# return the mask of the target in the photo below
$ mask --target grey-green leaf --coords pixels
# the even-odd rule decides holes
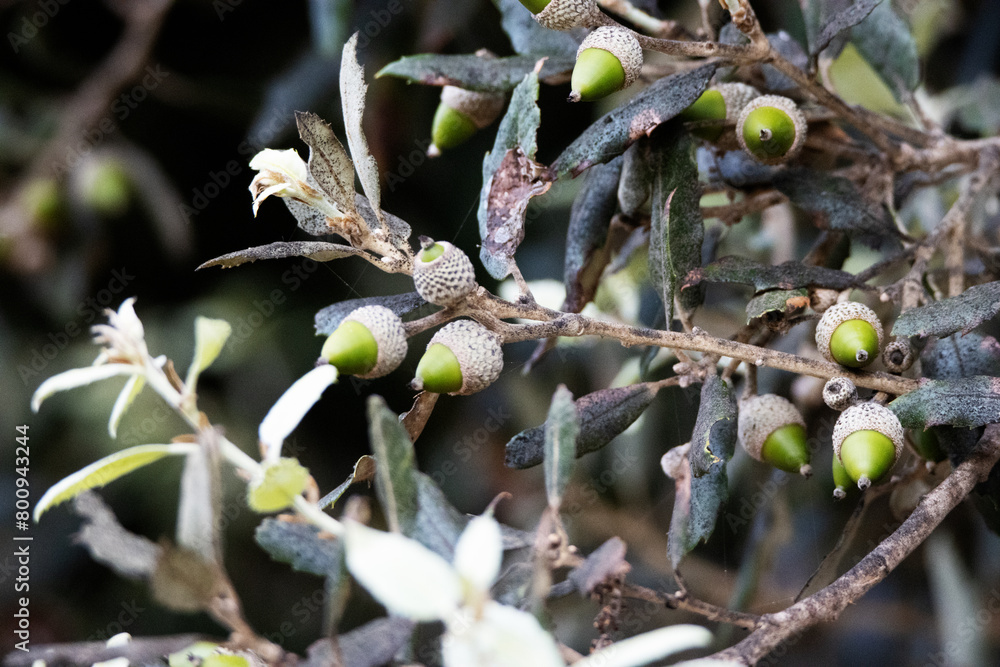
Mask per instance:
[[[899,234],[886,208],[869,203],[850,180],[844,178],[804,168],[795,168],[777,172],[773,184],[798,207],[813,216],[816,223],[822,228],[847,232],[873,248],[878,249],[885,243],[891,248],[899,248]]]
[[[321,576],[327,576],[338,569],[341,556],[341,540],[324,539],[319,536],[321,530],[308,523],[282,521],[274,518],[265,518],[255,531],[255,540],[274,560],[289,564],[295,570]]]
[[[502,14],[501,26],[508,36],[515,51],[520,54],[530,54],[536,56],[560,57],[575,60],[577,50],[586,32],[585,30],[565,31],[557,31],[544,28],[535,21],[530,11],[517,0],[492,0]]]
[[[368,399],[368,412],[371,446],[377,463],[375,481],[376,493],[391,530],[413,537],[418,508],[418,487],[414,464],[415,456],[412,444],[405,429],[380,396],[374,395]]]
[[[776,312],[782,315],[803,307],[809,305],[808,289],[803,288],[789,290],[771,290],[754,296],[746,306],[747,318],[748,323],[755,318],[764,316],[769,313]]]
[[[598,390],[575,400],[575,407],[578,415],[580,428],[576,443],[576,458],[601,449],[630,426],[649,407],[658,391],[649,384],[640,383],[623,387]],[[512,468],[523,469],[541,464],[545,457],[545,424],[523,431],[514,437],[506,444],[505,465]]]
[[[822,287],[839,290],[861,286],[851,273],[818,266],[806,265],[797,261],[787,261],[779,265],[765,265],[743,256],[726,256],[703,267],[690,272],[683,281],[682,289],[687,289],[703,281],[752,285],[757,292],[774,289],[789,290],[805,287]]]
[[[823,22],[822,29],[809,46],[810,54],[814,57],[829,46],[832,41],[844,31],[857,25],[871,14],[875,7],[886,0],[858,0],[852,4],[837,11],[830,18]]]
[[[906,311],[896,319],[892,332],[894,336],[948,336],[958,331],[966,334],[976,327],[996,316],[1000,311],[1000,280],[971,287],[960,295]]]
[[[368,455],[363,455],[355,464],[352,472],[347,479],[332,491],[318,501],[317,505],[323,509],[333,505],[347,490],[353,484],[366,481],[371,481],[374,477],[376,465],[374,458]]]
[[[300,137],[310,148],[308,163],[309,172],[320,187],[343,212],[355,212],[354,166],[346,151],[331,129],[330,125],[312,112],[294,112]]]
[[[357,298],[339,302],[326,307],[317,312],[314,319],[317,335],[329,335],[333,333],[347,315],[358,308],[373,305],[382,305],[402,317],[428,304],[416,291],[393,295]]]
[[[563,385],[559,385],[554,393],[545,425],[545,467],[546,491],[549,505],[555,512],[559,509],[565,489],[571,476],[575,459],[576,443],[580,427],[571,392]]]
[[[357,49],[358,33],[354,33],[343,47],[340,74],[340,89],[346,137],[355,168],[364,191],[376,217],[381,223],[380,187],[378,166],[369,149],[362,125],[367,87],[364,76],[364,71],[357,61]],[[353,174],[350,182],[353,187]]]
[[[954,379],[976,375],[1000,376],[1000,344],[994,337],[971,333],[964,336],[930,340],[921,353],[921,366],[924,376],[938,380]]]
[[[483,163],[483,185],[477,217],[482,245],[479,257],[490,275],[499,280],[509,275],[512,258],[524,235],[524,226],[527,204],[531,197],[544,193],[551,186],[551,180],[542,166],[534,162],[536,150],[536,134],[540,121],[540,111],[536,103],[539,87],[537,74],[533,71],[525,76],[512,95],[511,101],[498,129],[492,152],[485,156]]]
[[[605,163],[620,155],[641,136],[649,135],[656,127],[672,118],[688,107],[701,95],[715,71],[715,64],[706,64],[694,70],[661,78],[623,105],[618,107],[595,122],[567,147],[551,166],[558,178],[568,174],[576,176],[595,164]]]
[[[404,57],[387,65],[377,73],[376,77],[389,76],[401,78],[411,83],[439,86],[450,85],[469,90],[485,92],[508,92],[514,89],[535,67],[539,59],[538,55],[521,55],[498,58],[487,58],[471,55],[420,54]],[[570,73],[575,63],[575,57],[550,57],[545,61],[539,74],[542,79]]]
[[[916,44],[906,22],[897,15],[890,0],[885,0],[874,8],[864,20],[852,28],[851,39],[859,51],[888,85],[898,100],[902,99],[901,92],[914,90],[920,82],[920,67]]]
[[[580,312],[595,294],[604,268],[610,260],[606,247],[609,227],[616,208],[618,185],[622,172],[623,158],[617,158],[606,164],[596,166],[588,170],[585,181],[572,205],[567,232],[564,266],[564,279],[566,294],[563,309],[568,312]]]
[[[258,260],[275,259],[281,259],[300,256],[321,262],[352,256],[362,256],[367,254],[350,246],[318,241],[300,241],[296,242],[276,242],[262,246],[253,247],[223,255],[203,263],[196,270],[217,266],[224,268],[230,268]]]
[[[710,376],[706,380],[702,389],[698,414],[692,434],[690,460],[693,476],[699,477],[724,471],[725,465],[733,455],[736,438],[736,423],[737,411],[735,393],[728,383],[716,376]]]
[[[649,264],[651,280],[663,303],[668,328],[673,318],[674,298],[680,288],[680,283],[690,271],[700,267],[704,228],[700,205],[700,187],[694,155],[693,141],[688,133],[668,133],[652,144],[650,157],[653,174],[652,203],[652,215],[649,244]],[[682,294],[687,306],[698,305],[699,290],[689,290]]]
[[[897,398],[888,405],[906,428],[925,428],[930,426],[945,425],[970,428],[1000,422],[1000,377],[994,377],[977,375],[953,380],[927,380],[917,389]]]

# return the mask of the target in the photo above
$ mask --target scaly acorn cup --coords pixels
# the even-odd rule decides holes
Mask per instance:
[[[858,400],[858,392],[856,386],[849,378],[843,377],[835,377],[830,379],[825,383],[822,394],[825,403],[832,409],[838,411],[843,411],[855,404]]]
[[[427,152],[429,157],[438,157],[442,150],[450,149],[466,141],[477,131],[491,124],[502,112],[506,97],[501,93],[471,91],[453,86],[444,86],[441,93],[440,101],[433,120],[431,133],[432,143]]]
[[[337,367],[339,373],[357,376],[363,378],[374,378],[384,376],[397,368],[406,356],[407,340],[403,323],[397,315],[384,306],[374,305],[354,309],[327,339],[322,348],[321,358]]]
[[[413,270],[413,277],[416,290],[422,298],[430,303],[447,307],[460,302],[477,288],[473,263],[464,252],[449,242],[443,241],[436,242],[428,237],[420,236],[422,250],[414,257]]]
[[[780,164],[794,157],[801,149],[807,133],[807,123],[804,116],[793,101],[782,96],[766,95],[754,99],[744,106],[737,120],[737,138],[742,148],[757,161],[769,165]]]
[[[902,373],[911,367],[915,359],[914,349],[907,338],[900,338],[888,344],[883,351],[882,356],[883,364],[889,372],[896,373]]]
[[[600,12],[595,0],[519,0],[533,14],[536,21],[544,27],[554,30],[566,31],[577,27],[593,25]]]
[[[456,320],[442,327],[432,338],[425,353],[418,364],[414,379],[411,385],[415,390],[462,395],[472,394],[484,389],[498,378],[503,368],[503,357],[500,337],[476,322],[469,320]]]
[[[800,413],[789,400],[774,394],[747,397],[739,402],[738,439],[744,448],[753,458],[768,463],[784,471],[801,474],[808,477],[813,473],[809,464],[810,454],[806,439],[805,422]]]
[[[834,427],[833,440],[835,456],[839,458],[850,478],[862,490],[881,479],[892,467],[902,451],[904,439],[903,429],[899,420],[891,410],[877,403],[867,402],[850,407],[841,414]]]
[[[863,304],[855,302],[846,302],[833,305],[825,311],[817,327],[815,338],[818,350],[828,360],[848,367],[857,368],[865,366],[872,362],[878,354],[883,342],[883,331],[881,322],[872,310]]]
[[[583,41],[579,48],[571,80],[570,102],[591,101],[602,98],[616,91],[628,87],[638,78],[643,62],[642,49],[634,35],[629,30],[619,27],[603,26],[590,33]]]
[[[719,84],[708,89],[693,103],[678,116],[683,121],[687,122],[709,120],[721,120],[725,119],[736,121],[741,110],[752,100],[761,94],[753,87],[739,82]],[[711,126],[690,130],[695,136],[711,141],[715,141],[722,135],[724,128],[720,126]]]

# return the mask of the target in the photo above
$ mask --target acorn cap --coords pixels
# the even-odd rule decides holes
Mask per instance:
[[[821,314],[831,307],[836,304],[840,294],[840,292],[836,290],[825,288],[814,288],[810,290],[810,307],[817,313]]]
[[[475,321],[467,320],[457,320],[449,323],[437,331],[428,344],[428,350],[435,344],[443,345],[452,351],[458,361],[461,370],[462,384],[460,389],[449,393],[455,395],[468,395],[483,390],[498,378],[503,368],[503,356],[500,337]],[[414,389],[422,390],[422,380],[418,376],[413,383]]]
[[[904,443],[904,433],[903,428],[899,420],[891,410],[877,403],[871,402],[865,402],[853,406],[845,410],[838,419],[834,427],[832,439],[835,455],[843,462],[841,455],[841,449],[844,442],[851,435],[859,431],[874,431],[881,434],[890,440],[895,450],[895,460],[901,454]]]
[[[737,138],[742,148],[758,162],[769,165],[780,164],[794,157],[801,149],[807,133],[807,121],[792,99],[775,95],[765,95],[753,99],[743,107],[738,117],[736,130]]]
[[[379,304],[356,309],[346,316],[338,328],[347,322],[357,322],[365,326],[377,342],[377,360],[373,368],[366,373],[357,373],[358,378],[376,378],[386,375],[394,370],[401,364],[407,353],[407,338],[401,319],[389,309]]]
[[[856,386],[849,378],[843,377],[835,377],[828,380],[824,386],[822,393],[825,404],[833,410],[842,411],[850,407],[858,401],[858,394]]]
[[[738,420],[738,439],[746,451],[755,459],[767,462],[787,470],[790,466],[781,466],[764,458],[763,453],[764,444],[772,434],[789,425],[797,425],[804,429],[805,421],[796,407],[789,400],[774,394],[747,397],[740,401]],[[802,461],[789,472],[800,472],[807,476],[812,473],[807,461]]]
[[[415,256],[413,264],[413,276],[415,287],[420,296],[430,303],[443,306],[449,306],[461,301],[477,287],[474,268],[468,256],[461,250],[447,241],[435,241],[423,235],[420,239],[423,250]]]
[[[481,129],[489,125],[498,118],[503,109],[505,102],[505,94],[497,93],[466,90],[455,86],[446,85],[441,90],[440,103],[468,117],[477,128]]]
[[[915,360],[915,356],[913,348],[908,339],[904,338],[900,338],[888,344],[883,351],[882,356],[883,363],[888,371],[894,373],[901,373],[910,368]]]
[[[569,98],[571,102],[597,99],[617,90],[627,88],[638,78],[643,62],[642,48],[634,35],[627,29],[615,26],[603,26],[591,32],[583,41],[578,49],[577,60],[572,79],[572,90]],[[622,79],[613,78],[615,73],[607,66],[607,59],[599,52],[605,52],[613,57],[621,68]],[[594,87],[594,93],[583,89]],[[588,52],[595,48],[597,52]]]
[[[851,320],[860,320],[869,323],[875,331],[878,341],[878,348],[881,348],[883,341],[883,332],[882,325],[875,312],[865,305],[857,302],[845,302],[833,305],[825,311],[817,327],[815,338],[817,347],[821,354],[829,361],[840,364],[831,351],[831,341],[835,332],[840,325]],[[867,360],[859,363],[860,366],[870,362],[874,359],[870,354]]]
[[[554,30],[566,31],[577,27],[594,25],[600,12],[596,0],[550,0],[541,11],[534,13],[535,20],[544,27]]]
[[[735,121],[737,120],[743,108],[753,100],[760,96],[760,92],[754,87],[744,83],[738,82],[731,82],[717,84],[712,88],[720,92],[725,102],[725,119]]]

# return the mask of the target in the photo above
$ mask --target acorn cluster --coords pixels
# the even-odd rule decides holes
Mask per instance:
[[[418,364],[412,385],[415,389],[448,394],[472,394],[486,388],[499,377],[503,367],[502,339],[477,322],[469,320],[456,320],[442,327],[432,338]],[[374,305],[357,308],[347,315],[324,343],[319,362],[334,365],[340,373],[366,378],[377,378],[391,373],[401,364],[407,353],[407,333],[401,318],[386,306]],[[422,249],[414,259],[413,276],[417,293],[430,303],[446,307],[456,306],[477,288],[473,265],[465,253],[450,243],[421,237]]]

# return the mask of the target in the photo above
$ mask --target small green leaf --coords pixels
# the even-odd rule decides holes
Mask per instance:
[[[691,71],[665,77],[658,80],[625,104],[613,110],[595,122],[567,147],[552,165],[552,169],[559,178],[568,174],[576,176],[595,164],[605,163],[620,155],[641,136],[648,135],[657,127],[680,113],[692,104],[704,91],[715,70],[715,64],[708,64]]]
[[[691,271],[684,279],[682,289],[687,289],[703,281],[752,285],[756,291],[761,292],[768,290],[791,290],[803,287],[822,287],[839,290],[843,290],[861,285],[850,273],[818,266],[807,265],[797,261],[787,261],[779,265],[765,265],[743,256],[726,256],[701,268]]]
[[[971,287],[960,295],[934,302],[922,307],[911,309],[901,314],[893,326],[892,334],[898,336],[931,336],[946,337],[958,331],[967,334],[982,323],[992,319],[1000,312],[1000,280]]]
[[[783,314],[809,305],[808,289],[803,288],[789,290],[772,290],[754,296],[746,306],[747,322],[772,312]]]
[[[293,458],[282,458],[276,461],[265,462],[263,476],[252,480],[248,486],[247,493],[248,505],[255,511],[261,513],[277,512],[290,507],[296,497],[300,495],[305,488],[309,478],[309,471]]]
[[[563,385],[559,385],[554,393],[545,426],[545,468],[546,489],[549,507],[556,511],[560,508],[563,494],[571,476],[575,459],[576,443],[580,426],[579,421],[571,392]]]
[[[195,321],[195,351],[193,360],[187,374],[185,385],[190,392],[194,393],[200,373],[213,363],[221,352],[232,330],[231,325],[224,320],[207,318],[199,315]]]
[[[198,445],[191,443],[174,443],[172,444],[151,444],[135,446],[112,454],[97,461],[68,476],[51,487],[39,500],[34,509],[34,521],[38,521],[41,515],[49,509],[87,490],[103,486],[135,470],[167,456],[187,454],[197,449]]]
[[[895,93],[896,99],[902,101],[902,92],[915,90],[920,81],[920,66],[915,42],[905,21],[897,15],[890,0],[885,0],[877,5],[864,20],[852,28],[851,40],[866,59]]]
[[[507,92],[512,90],[534,69],[539,57],[532,55],[522,55],[499,58],[485,58],[474,55],[421,54],[413,56],[407,56],[387,65],[377,73],[375,77],[388,76],[403,78],[409,82],[437,86],[451,85],[467,90],[483,92]],[[546,59],[539,76],[545,78],[569,72],[573,69],[575,58],[575,57],[557,57]]]
[[[405,429],[397,417],[388,407],[380,396],[372,395],[368,401],[368,415],[371,445],[376,461],[375,489],[390,529],[408,535],[412,535],[416,524],[418,508],[418,490],[414,464],[415,456],[413,446]]]
[[[657,391],[648,384],[640,383],[624,387],[604,389],[586,395],[576,400],[575,404],[580,426],[576,444],[576,458],[602,448],[624,431],[641,416],[655,398]],[[505,465],[512,468],[523,469],[541,464],[545,457],[545,424],[523,431],[514,437],[506,444]]]
[[[1000,377],[973,376],[948,380],[930,380],[923,382],[919,388],[896,399],[888,404],[905,428],[923,428],[939,425],[947,425],[970,428],[1000,422]]]
[[[704,226],[699,202],[701,191],[691,135],[685,132],[662,134],[651,146],[651,158],[653,173],[652,208],[649,255],[650,277],[663,304],[668,329],[673,319],[674,301],[682,279],[701,265],[701,250],[704,237]],[[697,305],[701,295],[697,289],[681,293],[687,306]]]

